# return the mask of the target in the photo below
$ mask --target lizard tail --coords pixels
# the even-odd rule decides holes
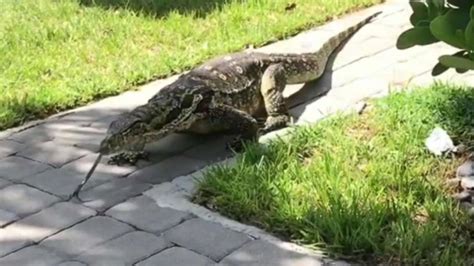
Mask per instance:
[[[326,42],[323,45],[321,49],[317,52],[319,58],[328,58],[332,53],[335,50],[349,37],[356,32],[361,28],[368,23],[374,18],[383,12],[379,11],[365,18],[361,21],[354,25],[348,28],[336,35],[332,37]]]
[[[270,54],[271,62],[279,62],[283,64],[287,74],[287,84],[304,83],[319,78],[324,73],[327,62],[330,56],[346,39],[357,31],[366,24],[370,22],[374,17],[378,16],[381,12],[377,12],[365,18],[361,21],[332,37],[322,45],[320,49],[315,52],[299,54]]]

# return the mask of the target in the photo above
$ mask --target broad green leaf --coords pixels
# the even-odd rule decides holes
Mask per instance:
[[[444,5],[444,0],[439,1],[435,0],[427,0],[428,9],[430,20],[432,20],[436,18],[441,15],[445,14],[448,10]]]
[[[412,15],[410,17],[410,21],[413,26],[415,26],[421,21],[425,20],[429,20],[428,8],[426,4],[422,2],[420,2],[410,1],[410,5],[413,11]]]
[[[465,38],[466,48],[471,49],[469,50],[474,50],[474,21],[472,18],[466,27],[465,32]]]
[[[465,69],[474,70],[474,61],[471,60],[463,57],[448,55],[444,55],[439,58],[439,62],[448,67],[461,69]]]
[[[431,72],[432,77],[433,76],[437,76],[443,73],[449,69],[450,68],[438,62],[433,68]]]
[[[436,18],[431,22],[430,27],[432,34],[439,40],[458,48],[463,49],[465,48],[465,41],[464,34],[459,34],[459,30],[465,31],[464,30],[469,22],[469,15],[467,14],[468,10],[458,10],[451,9],[445,14],[440,16]]]
[[[470,0],[448,0],[447,2],[452,6],[460,8],[470,8],[472,5],[472,1]]]
[[[439,62],[433,67],[431,74],[433,75],[431,76],[437,76],[443,73],[449,69],[450,68],[444,65]],[[468,53],[466,52],[468,51],[462,50],[457,52],[453,54],[451,55],[453,56],[463,56]]]
[[[474,5],[470,10],[470,20],[467,26],[466,25],[465,34],[466,45],[470,50],[474,50]]]
[[[455,69],[457,73],[462,74],[467,72],[468,71],[470,70],[468,69],[459,69],[457,68]]]
[[[416,27],[407,30],[401,34],[400,35],[397,40],[396,47],[399,49],[406,49],[412,47],[416,45],[425,45],[437,42],[438,40],[431,34],[430,29],[429,27]]]

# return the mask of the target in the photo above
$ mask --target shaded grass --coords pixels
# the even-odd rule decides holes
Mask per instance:
[[[444,127],[457,143],[461,142],[471,147],[474,143],[474,92],[470,90],[435,84],[432,88],[394,94],[385,99],[373,101],[373,108],[363,115],[336,116],[325,120],[316,125],[299,129],[287,142],[276,141],[266,149],[252,144],[239,158],[236,166],[211,168],[193,200],[201,204],[211,206],[229,217],[258,226],[292,241],[315,248],[323,248],[333,256],[348,259],[396,264],[401,263],[413,265],[464,265],[468,252],[468,245],[474,234],[472,222],[455,204],[449,196],[450,191],[443,183],[448,177],[453,177],[456,167],[462,162],[462,158],[437,158],[428,153],[424,145],[424,140],[436,125]]]
[[[322,23],[334,17],[355,9],[378,3],[383,0],[344,0],[336,1],[314,0],[295,0],[296,8],[289,12],[285,10],[287,0],[131,0],[124,1],[94,0],[1,0],[0,23],[0,129],[17,125],[27,120],[41,117],[130,89],[136,85],[157,77],[161,77],[180,72],[214,56],[242,49],[248,44],[259,46],[264,43],[291,35],[305,28]]]

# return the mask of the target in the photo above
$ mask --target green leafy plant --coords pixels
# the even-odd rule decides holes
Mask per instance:
[[[469,70],[474,70],[474,1],[470,0],[410,0],[409,3],[413,11],[410,17],[410,23],[414,26],[403,32],[399,37],[396,44],[398,49],[407,49],[417,45],[427,45],[441,41],[446,43],[461,50],[451,55],[443,55],[439,57],[438,62],[434,67],[431,75],[436,76],[444,72],[449,68],[453,68],[459,73],[463,73]]]

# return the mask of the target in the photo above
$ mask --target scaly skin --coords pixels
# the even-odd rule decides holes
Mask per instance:
[[[260,133],[264,133],[284,127],[289,124],[290,118],[282,93],[287,84],[305,83],[319,78],[324,72],[328,59],[334,50],[345,40],[380,13],[376,13],[328,40],[316,53],[294,54],[269,54],[253,52],[237,53],[214,59],[181,76],[174,82],[163,88],[145,104],[121,116],[111,124],[106,137],[101,143],[100,154],[108,154],[122,151],[135,152],[141,152],[146,144],[160,139],[173,132],[190,132],[204,134],[223,132],[239,134],[241,139],[255,139]],[[266,117],[265,125],[260,130],[256,118]],[[113,159],[120,160],[120,156]]]

